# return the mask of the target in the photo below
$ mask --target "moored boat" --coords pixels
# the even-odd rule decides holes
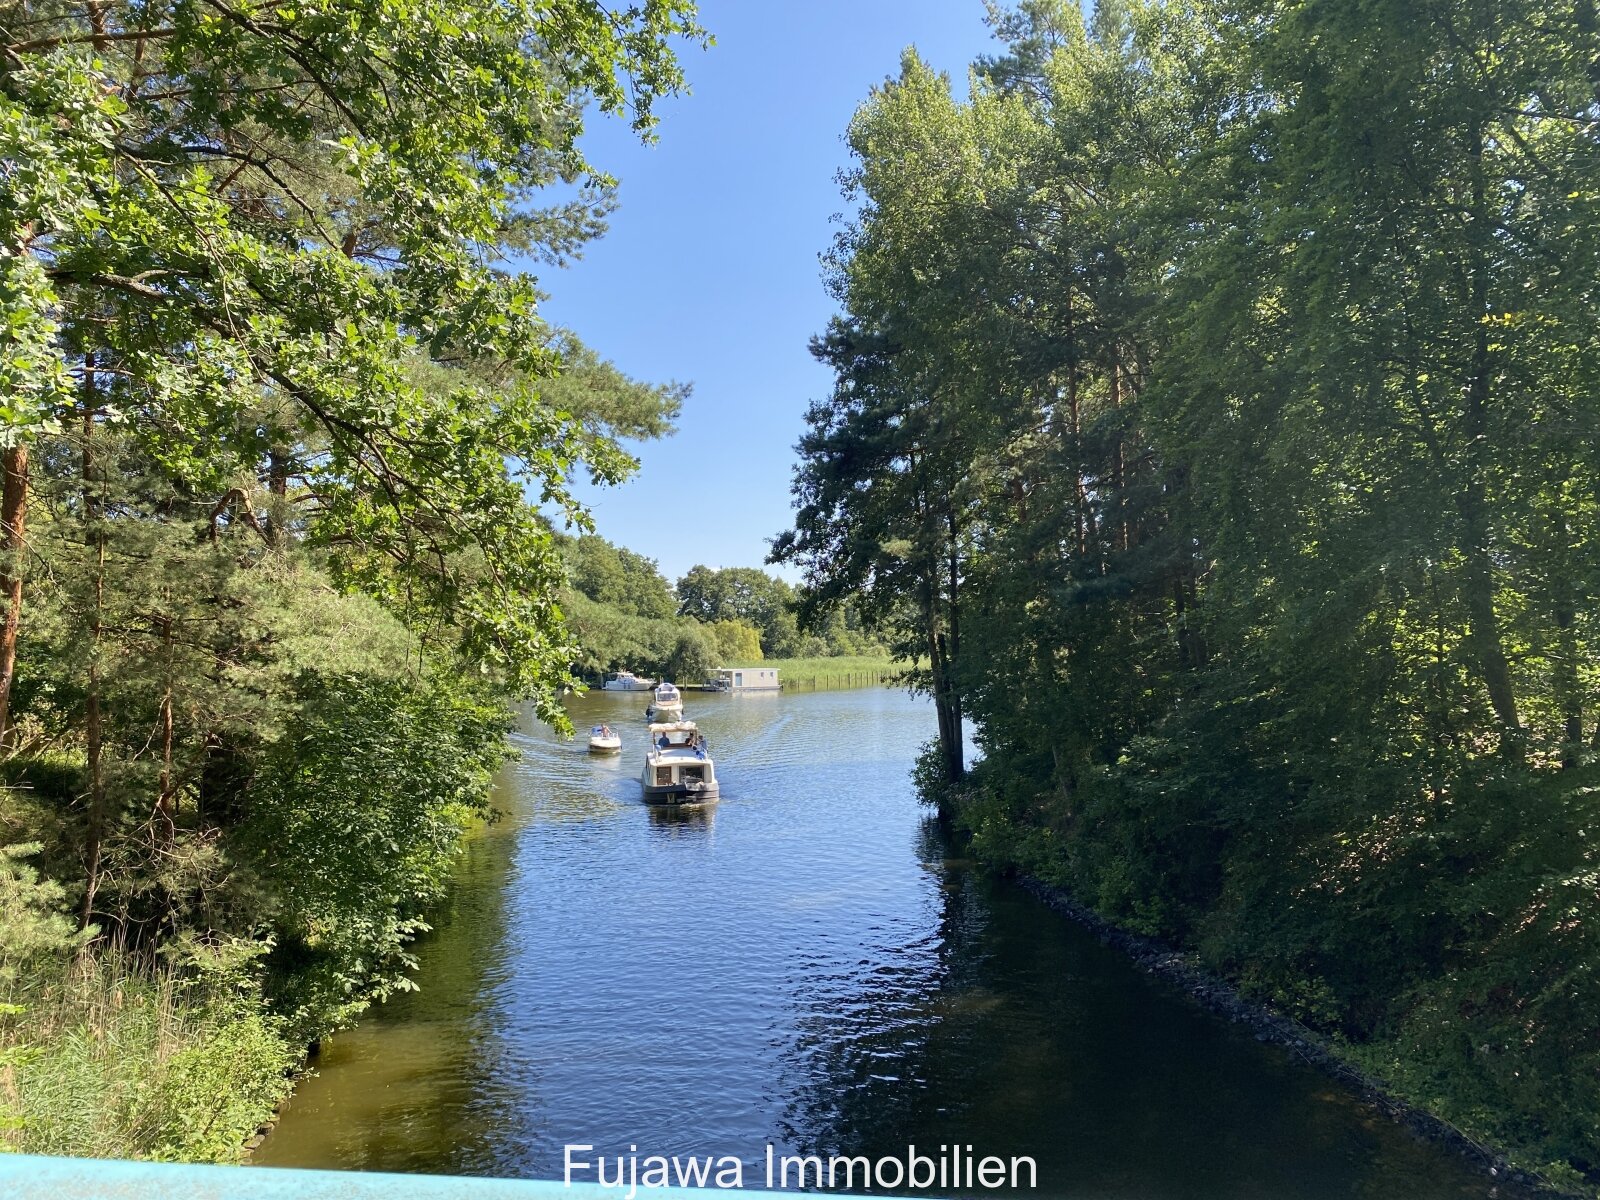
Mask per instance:
[[[647,691],[651,690],[654,681],[649,679],[636,676],[631,672],[626,670],[619,670],[606,678],[602,684],[602,690],[630,692]]]
[[[693,721],[652,722],[641,779],[645,803],[688,803],[716,799],[719,790],[714,768],[705,739]]]
[[[604,753],[619,752],[621,748],[621,738],[606,723],[592,727],[588,742],[589,751],[593,753]]]

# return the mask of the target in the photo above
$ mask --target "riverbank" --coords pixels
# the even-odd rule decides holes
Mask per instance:
[[[1173,983],[1203,1008],[1251,1030],[1259,1041],[1278,1045],[1350,1089],[1385,1117],[1402,1125],[1422,1139],[1451,1149],[1500,1186],[1518,1195],[1545,1200],[1592,1200],[1595,1193],[1562,1189],[1536,1173],[1519,1166],[1504,1153],[1477,1140],[1443,1118],[1396,1093],[1386,1081],[1374,1076],[1348,1056],[1348,1050],[1264,1003],[1247,998],[1234,985],[1204,968],[1195,955],[1123,928],[1073,898],[1068,890],[1019,873],[1014,880],[1058,913],[1090,931],[1099,941],[1127,956],[1147,973]]]
[[[287,1093],[308,1044],[355,1021],[370,1005],[411,986],[412,944],[448,888],[465,834],[488,817],[490,781],[506,758],[511,709],[444,679],[389,682],[345,675],[308,680],[279,740],[237,752],[250,777],[230,788],[184,797],[168,831],[139,821],[132,803],[106,836],[97,891],[85,900],[78,849],[87,843],[78,805],[86,789],[84,760],[70,755],[7,760],[0,772],[0,1067],[0,1148],[32,1153],[233,1162]]]
[[[961,787],[933,790],[976,858],[997,869],[1049,884],[1127,937],[1151,938],[1141,956],[1156,962],[1175,953],[1209,974],[1203,993],[1225,985],[1230,995],[1301,1024],[1280,1029],[1307,1057],[1337,1059],[1334,1074],[1386,1099],[1379,1103],[1409,1124],[1446,1123],[1429,1136],[1466,1139],[1470,1157],[1539,1178],[1569,1195],[1597,1195],[1595,1105],[1587,1101],[1594,1026],[1584,1015],[1594,995],[1584,983],[1582,900],[1552,915],[1549,896],[1563,893],[1528,882],[1527,862],[1559,850],[1554,837],[1573,810],[1562,806],[1568,792],[1586,794],[1587,778],[1572,771],[1545,787],[1459,793],[1430,817],[1440,829],[1368,864],[1352,837],[1327,837],[1344,859],[1317,842],[1298,844],[1307,810],[1286,804],[1273,820],[1240,822],[1249,783],[1202,793],[1172,760],[1160,771],[1130,764],[1080,779],[1073,789],[1040,790],[1051,766],[1010,753],[988,755]],[[1516,826],[1519,841],[1496,840],[1478,819]]]

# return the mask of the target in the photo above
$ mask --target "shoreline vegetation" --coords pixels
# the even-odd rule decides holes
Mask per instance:
[[[207,16],[179,3],[110,0],[84,8],[10,7],[0,28],[0,520],[0,1149],[58,1154],[233,1161],[284,1094],[308,1047],[411,982],[411,945],[448,881],[464,831],[484,816],[517,705],[563,729],[562,693],[584,653],[559,605],[571,579],[568,545],[593,529],[574,480],[618,484],[639,465],[622,445],[670,433],[689,387],[631,379],[540,313],[539,284],[510,260],[561,263],[603,232],[616,186],[578,145],[586,117],[621,118],[648,140],[658,100],[684,91],[679,53],[709,43],[690,0],[668,0],[619,12],[594,0],[352,4]]]
[[[58,1153],[234,1160],[310,1044],[411,982],[411,944],[447,882],[464,829],[483,816],[515,704],[564,729],[563,687],[618,666],[693,680],[720,661],[791,662],[793,686],[878,669],[845,663],[886,651],[932,700],[939,734],[915,769],[918,786],[988,862],[1063,889],[1125,931],[1178,947],[1235,988],[1313,1028],[1363,1073],[1563,1189],[1600,1189],[1600,489],[1600,326],[1590,264],[1600,259],[1600,25],[1592,0],[1269,5],[1203,0],[1028,0],[990,14],[999,41],[965,99],[912,51],[851,122],[850,219],[825,262],[840,315],[813,345],[837,386],[811,408],[798,450],[795,521],[768,560],[803,570],[801,589],[753,568],[695,568],[676,583],[595,535],[572,481],[621,482],[638,466],[623,443],[670,432],[688,387],[631,380],[538,314],[539,286],[508,261],[562,262],[603,231],[615,187],[578,146],[589,107],[652,133],[654,102],[684,90],[676,48],[708,42],[689,0],[613,9],[594,0],[278,7],[270,18],[112,0],[1,28],[0,186],[0,1143]],[[984,759],[967,769],[969,723]]]
[[[998,45],[972,63],[967,90],[908,49],[898,73],[870,91],[847,129],[846,221],[824,263],[839,314],[812,344],[835,384],[810,410],[797,450],[794,519],[768,560],[800,569],[806,621],[849,601],[934,702],[939,734],[917,766],[918,787],[987,862],[1061,888],[1119,927],[1182,949],[1219,977],[1317,1031],[1367,1075],[1562,1189],[1600,1190],[1600,670],[1600,310],[1591,275],[1565,265],[1600,260],[1600,25],[1593,5],[1491,0],[1263,5],[1167,0],[1032,0],[990,13]]]

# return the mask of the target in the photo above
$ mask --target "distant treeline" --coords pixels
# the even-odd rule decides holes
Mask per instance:
[[[690,684],[702,683],[713,666],[753,664],[767,658],[827,658],[850,655],[882,659],[887,655],[878,639],[865,631],[855,605],[842,603],[809,633],[799,630],[795,589],[784,580],[755,568],[712,569],[698,564],[672,586],[660,572],[655,561],[593,535],[562,539],[571,584],[563,599],[564,612],[581,648],[575,670],[593,680],[619,668]]]
[[[774,557],[804,567],[811,618],[847,599],[909,659],[937,704],[940,739],[918,776],[982,854],[1063,885],[1116,920],[1194,948],[1209,964],[1329,1032],[1391,1085],[1570,1185],[1600,1182],[1600,302],[1600,23],[1593,0],[1383,0],[1266,5],[1247,0],[1100,0],[1087,24],[1076,0],[1029,0],[991,15],[1001,46],[974,64],[970,101],[913,54],[856,112],[847,195],[857,207],[827,261],[842,314],[813,345],[838,382],[810,411],[796,481],[798,517]],[[962,721],[973,726],[984,760],[966,771]]]

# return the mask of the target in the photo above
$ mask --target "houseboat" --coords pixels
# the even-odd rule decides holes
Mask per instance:
[[[588,748],[591,753],[608,753],[619,752],[621,748],[621,738],[608,724],[600,724],[592,727],[588,742]]]
[[[714,668],[706,681],[714,690],[726,692],[778,691],[780,687],[777,668]]]
[[[663,682],[655,688],[652,703],[647,711],[647,717],[653,721],[671,721],[681,719],[683,714],[683,701],[679,689],[669,682]]]
[[[653,722],[649,727],[650,741],[646,751],[641,780],[644,802],[652,804],[691,803],[718,798],[718,788],[713,762],[708,752],[705,740],[693,721]]]
[[[648,691],[652,689],[654,681],[650,679],[635,676],[631,671],[620,670],[606,678],[602,685],[602,690],[610,691],[631,692]]]

